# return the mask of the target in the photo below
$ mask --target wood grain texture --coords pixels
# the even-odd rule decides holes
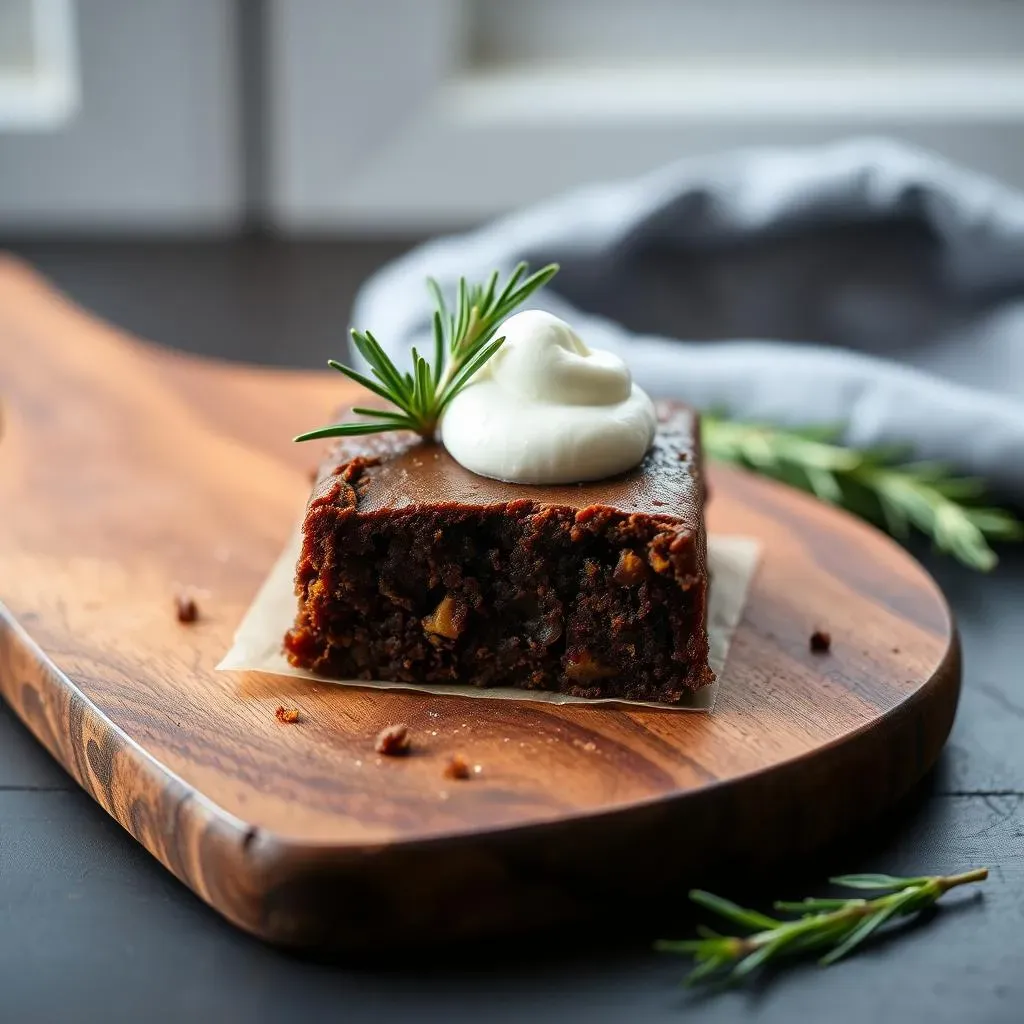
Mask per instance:
[[[147,346],[83,315],[20,263],[0,263],[0,389],[5,431],[0,447],[0,693],[78,782],[170,870],[233,922],[276,943],[367,945],[549,924],[595,911],[648,905],[661,885],[679,889],[730,867],[752,873],[831,841],[900,797],[932,765],[950,729],[959,690],[959,649],[948,609],[933,582],[910,557],[878,532],[795,491],[734,471],[714,469],[710,529],[758,535],[765,549],[714,715],[519,704],[338,687],[264,675],[213,672],[240,618],[303,508],[316,451],[288,440],[346,397],[338,377],[208,363]],[[401,720],[412,730],[415,752],[407,758],[377,758],[372,743],[381,727]],[[195,589],[201,619],[186,627],[174,617],[174,595],[182,585]],[[442,768],[456,750],[483,769],[468,782],[446,780]],[[834,635],[831,655],[811,654],[807,637],[819,625]],[[284,726],[273,714],[279,704],[300,708],[301,722]]]

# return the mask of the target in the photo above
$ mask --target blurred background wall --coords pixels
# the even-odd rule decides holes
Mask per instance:
[[[673,159],[739,146],[824,141],[853,133],[887,134],[918,143],[1024,188],[1024,2],[1006,0],[492,0],[0,0],[0,230],[7,234],[129,233],[224,234],[251,227],[288,234],[409,233],[463,225],[582,182],[638,173]]]

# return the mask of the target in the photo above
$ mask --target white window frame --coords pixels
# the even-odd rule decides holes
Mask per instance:
[[[468,65],[463,0],[269,0],[270,117],[268,200],[271,219],[280,229],[305,232],[426,230],[471,222],[586,181],[633,175],[677,158],[741,146],[816,143],[854,134],[888,134],[935,150],[1024,188],[1024,60],[994,58],[835,66],[784,62],[758,67],[739,61],[726,74],[697,67],[634,69],[581,67],[474,69]]]
[[[0,131],[51,131],[67,123],[77,111],[80,101],[80,89],[75,38],[75,12],[72,0],[23,0],[30,6],[33,44],[33,65],[27,72],[17,72],[0,68]]]

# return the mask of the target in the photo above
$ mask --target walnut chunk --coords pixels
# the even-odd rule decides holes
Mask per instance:
[[[433,612],[423,618],[422,623],[424,630],[427,634],[439,636],[452,640],[457,639],[465,627],[467,615],[467,607],[449,593],[440,602]]]
[[[588,682],[616,675],[617,669],[602,665],[586,650],[582,650],[568,654],[566,661],[565,675],[576,682]]]
[[[293,724],[299,721],[300,714],[298,708],[286,708],[283,706],[278,706],[275,712],[275,716],[279,722],[286,724]]]
[[[192,596],[184,592],[179,592],[175,597],[175,604],[176,616],[179,623],[186,624],[190,624],[195,622],[199,616],[197,604]]]
[[[641,558],[633,551],[625,548],[620,554],[613,576],[615,582],[622,586],[635,586],[642,582],[647,576],[647,567]]]
[[[648,550],[648,564],[658,573],[665,573],[671,570],[671,563],[669,559],[665,557],[663,553],[653,547]]]
[[[380,731],[375,740],[375,752],[387,756],[401,756],[409,752],[411,741],[407,725],[400,723],[388,726]]]
[[[468,780],[471,776],[471,766],[463,754],[455,753],[450,759],[444,770],[444,777],[456,780]]]

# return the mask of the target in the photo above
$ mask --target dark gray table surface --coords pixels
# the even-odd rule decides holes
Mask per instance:
[[[70,781],[7,709],[0,703],[0,1021],[380,1021],[624,1021],[1024,1021],[1024,643],[1024,552],[1009,551],[997,572],[983,578],[922,550],[920,554],[947,593],[961,625],[966,655],[963,697],[951,740],[936,770],[901,808],[850,842],[794,869],[781,891],[760,891],[762,899],[818,892],[833,871],[948,872],[988,864],[993,876],[977,895],[954,896],[934,919],[828,970],[802,964],[746,990],[702,997],[677,987],[685,964],[650,950],[648,935],[595,943],[584,936],[401,955],[389,964],[321,963],[282,954],[231,928],[174,879]],[[13,245],[80,302],[137,334],[184,349],[258,361],[316,365],[339,348],[354,287],[374,266],[403,248],[403,243],[47,243]]]

